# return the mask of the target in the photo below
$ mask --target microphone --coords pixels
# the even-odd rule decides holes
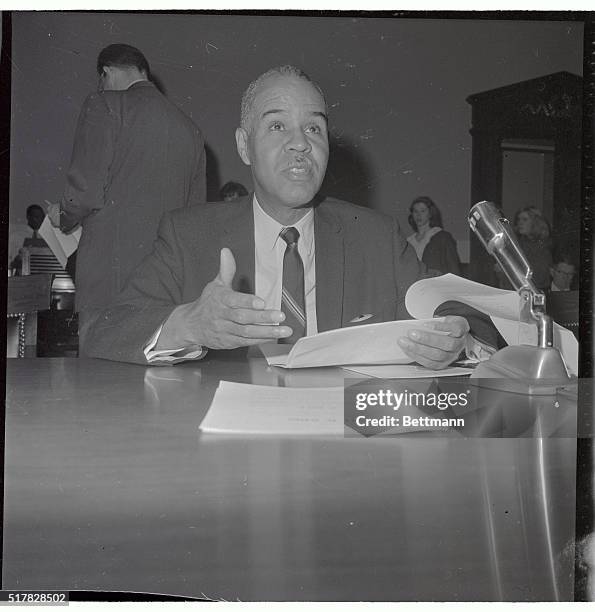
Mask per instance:
[[[529,263],[518,242],[509,222],[492,202],[482,201],[475,204],[470,210],[468,218],[470,227],[486,249],[495,259],[521,298],[519,321],[536,324],[538,332],[538,346],[519,345],[505,347],[493,355],[487,362],[482,362],[476,369],[472,377],[481,378],[508,377],[526,379],[545,379],[561,381],[569,380],[569,376],[559,351],[553,347],[553,324],[551,318],[545,313],[545,294],[536,287],[532,280],[532,271]]]

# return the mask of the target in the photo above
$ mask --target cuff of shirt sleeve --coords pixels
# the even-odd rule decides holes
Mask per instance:
[[[497,349],[475,338],[469,334],[467,338],[467,344],[465,348],[465,352],[467,359],[474,361],[484,361],[490,358],[497,350]]]
[[[185,361],[202,359],[207,353],[208,349],[198,345],[178,349],[154,350],[164,325],[160,325],[146,345],[143,350],[146,359],[149,364],[173,364]]]

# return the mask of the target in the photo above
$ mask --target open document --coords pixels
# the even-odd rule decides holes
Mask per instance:
[[[442,303],[449,301],[462,302],[490,316],[496,327],[509,345],[537,345],[537,326],[519,321],[520,297],[515,291],[502,290],[464,279],[452,274],[421,280],[412,285],[406,295],[406,305],[409,312],[415,319],[363,325],[333,330],[302,338],[289,350],[288,345],[266,344],[260,346],[269,365],[292,368],[331,366],[375,366],[375,370],[366,372],[361,368],[349,368],[362,374],[387,377],[415,377],[415,373],[407,370],[417,366],[404,366],[412,361],[399,347],[397,340],[413,329],[420,329],[434,321],[433,314]],[[578,343],[572,332],[554,323],[554,345],[561,351],[569,371],[576,376],[578,369]],[[439,371],[432,375],[463,375],[467,372],[452,368],[450,372]]]
[[[517,292],[498,289],[468,280],[452,274],[447,274],[442,276],[418,281],[411,286],[406,295],[406,308],[411,315],[417,318],[430,317],[438,306],[447,301],[456,301],[464,303],[490,316],[497,329],[509,345],[527,344],[537,346],[537,328],[535,324],[519,322],[521,299]],[[554,346],[559,349],[570,373],[574,375],[578,374],[578,341],[571,331],[555,323],[553,323]]]
[[[336,329],[301,338],[293,346],[287,355],[285,345],[262,345],[261,348],[269,364],[289,368],[295,368],[360,364],[374,365],[411,363],[411,358],[404,353],[397,342],[398,338],[406,336],[408,331],[421,328],[433,319],[415,320],[393,321]]]
[[[63,268],[65,268],[68,258],[78,247],[81,234],[81,227],[69,234],[65,234],[59,229],[53,226],[50,221],[47,215],[39,229],[39,234],[45,241]]]

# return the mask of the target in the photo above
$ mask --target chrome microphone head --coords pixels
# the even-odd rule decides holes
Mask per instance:
[[[475,204],[470,210],[468,220],[471,228],[488,252],[495,258],[516,291],[527,289],[536,294],[541,294],[532,281],[532,271],[528,262],[508,221],[492,202],[482,201]]]

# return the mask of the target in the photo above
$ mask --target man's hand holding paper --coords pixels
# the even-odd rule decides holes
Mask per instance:
[[[44,201],[47,205],[47,216],[49,219],[52,226],[59,229],[60,227],[60,204],[56,203],[52,203],[47,200]]]
[[[443,369],[457,359],[466,346],[469,329],[469,324],[463,317],[455,316],[448,316],[428,323],[421,328],[409,330],[406,337],[400,338],[398,342],[403,351],[414,361],[426,367],[436,370]]]

